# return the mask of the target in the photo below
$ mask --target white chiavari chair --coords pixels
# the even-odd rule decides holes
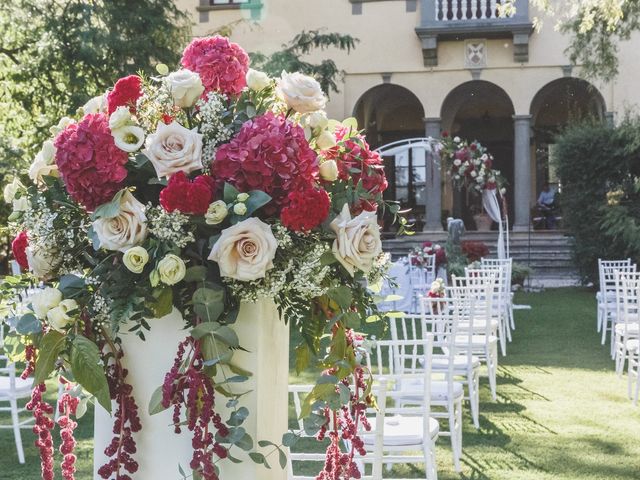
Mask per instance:
[[[615,277],[611,274],[605,276],[605,271],[609,271],[613,269],[624,267],[628,267],[632,265],[630,258],[622,260],[606,260],[598,259],[599,286],[599,290],[596,294],[598,308],[597,321],[597,331],[601,333],[605,317],[607,317],[609,306],[614,307],[615,297],[614,289],[615,287]]]
[[[638,323],[638,317],[639,313],[638,306],[639,299],[638,292],[634,287],[640,285],[640,272],[629,272],[623,273],[617,270],[615,274],[616,279],[615,290],[615,310],[613,314],[613,319],[614,323],[612,339],[614,352],[615,368],[616,373],[620,377],[623,373],[625,364],[628,358],[628,350],[629,340],[637,339],[640,335]],[[635,343],[631,341],[631,346]]]
[[[372,423],[372,435],[362,435],[367,450],[374,450],[375,438],[379,438],[382,445],[382,463],[387,466],[398,463],[411,463],[424,462],[427,480],[437,480],[437,468],[435,454],[435,445],[439,432],[439,425],[431,411],[431,373],[433,342],[433,335],[427,334],[424,340],[395,340],[377,341],[372,347],[372,351],[367,357],[367,364],[379,386],[378,403],[379,411]],[[408,386],[413,389],[414,398],[407,400],[406,391]],[[420,395],[415,396],[415,385],[421,385]],[[416,450],[421,450],[421,455],[414,454]],[[399,365],[400,371],[395,370]]]
[[[636,264],[620,266],[602,266],[602,279],[601,288],[603,288],[602,295],[603,300],[599,305],[599,310],[598,314],[602,317],[601,342],[603,346],[606,342],[608,333],[611,332],[611,337],[610,341],[611,345],[611,355],[614,359],[614,332],[616,320],[617,307],[616,300],[616,283],[617,275],[631,273],[636,271]]]
[[[431,283],[436,279],[436,265],[435,254],[431,255],[425,255],[423,263],[419,265],[414,265],[412,261],[416,259],[410,253],[408,259],[409,277],[411,285],[412,295],[411,312],[415,314],[418,310],[418,298],[431,288]]]
[[[507,328],[510,330],[515,330],[515,321],[513,311],[513,301],[512,282],[513,260],[512,258],[502,259],[481,258],[481,265],[484,267],[501,267],[506,268],[503,281],[504,285],[503,300],[507,318]],[[511,335],[509,330],[509,340]]]

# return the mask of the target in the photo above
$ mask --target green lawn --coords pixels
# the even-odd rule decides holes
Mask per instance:
[[[525,480],[638,480],[640,476],[640,407],[634,407],[626,397],[626,379],[617,379],[613,372],[613,364],[595,331],[595,302],[593,292],[583,289],[555,289],[541,293],[517,294],[516,303],[532,305],[532,310],[521,310],[516,313],[517,329],[506,358],[501,358],[497,403],[491,403],[487,384],[483,383],[481,410],[481,431],[476,431],[466,417],[464,436],[463,475],[454,473],[447,439],[440,440],[438,446],[439,479],[443,480],[458,479]],[[18,466],[11,432],[3,429],[0,433],[0,480],[18,479],[35,480],[39,478],[37,450],[32,446],[33,436],[29,431],[24,431],[27,465]],[[91,478],[91,418],[89,413],[79,424],[79,480]],[[394,474],[425,478],[420,465],[412,467],[394,469]]]

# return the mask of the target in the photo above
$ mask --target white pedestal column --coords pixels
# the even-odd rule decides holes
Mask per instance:
[[[514,153],[515,157],[514,162],[514,195],[515,221],[513,225],[513,231],[525,231],[529,229],[530,225],[531,189],[531,148],[530,141],[531,115],[514,115]]]
[[[150,320],[151,331],[145,333],[146,342],[133,335],[122,335],[122,344],[125,354],[122,360],[128,371],[127,382],[133,386],[133,394],[139,407],[142,430],[134,435],[138,451],[134,457],[141,468],[131,477],[137,480],[179,480],[178,464],[188,473],[192,452],[190,432],[186,431],[179,435],[173,433],[171,408],[153,416],[148,415],[149,401],[154,391],[163,383],[164,377],[171,367],[178,343],[185,338],[187,331],[183,330],[184,323],[179,313],[175,311],[164,318]],[[253,373],[249,381],[236,385],[241,391],[252,390],[250,394],[243,396],[239,404],[249,408],[250,414],[243,426],[253,438],[257,450],[266,455],[274,448],[257,448],[258,440],[269,440],[278,445],[287,427],[289,329],[279,317],[274,303],[268,299],[255,303],[242,305],[234,328],[242,345],[248,352],[236,351],[233,360],[236,365]],[[277,452],[266,459],[272,467],[270,471],[261,465],[257,465],[235,447],[232,455],[243,460],[240,465],[225,461],[220,462],[221,480],[286,480],[286,471],[279,468]],[[108,460],[103,453],[112,438],[113,419],[98,405],[95,412],[94,457],[94,480],[100,480],[96,470]],[[230,413],[223,408],[227,400],[218,393],[216,409],[227,421]]]

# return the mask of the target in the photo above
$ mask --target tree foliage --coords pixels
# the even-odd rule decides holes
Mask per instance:
[[[640,29],[640,0],[566,0],[562,1],[540,0],[533,0],[532,4],[546,14],[556,18],[559,30],[570,35],[571,39],[567,52],[572,63],[581,66],[583,76],[590,78],[598,77],[605,79],[616,76],[618,72],[619,62],[617,57],[619,41],[629,40],[632,33]],[[507,0],[501,4],[501,14],[510,16],[522,0]],[[534,23],[540,24],[537,18]]]
[[[341,79],[343,73],[331,59],[323,59],[318,64],[305,60],[305,57],[314,51],[334,48],[349,52],[354,48],[359,40],[347,34],[329,33],[317,30],[303,31],[295,36],[291,41],[283,45],[281,50],[268,55],[258,52],[250,54],[252,67],[266,72],[272,76],[279,76],[283,70],[290,72],[298,71],[316,78],[320,83],[323,90],[328,94],[339,91],[337,82]]]
[[[575,125],[569,128],[557,138],[556,158],[558,171],[562,184],[563,222],[574,238],[574,257],[583,280],[598,283],[597,258],[626,258],[630,256],[640,260],[640,240],[637,234],[640,229],[640,119],[627,117],[618,127],[605,127],[602,123],[592,122]]]

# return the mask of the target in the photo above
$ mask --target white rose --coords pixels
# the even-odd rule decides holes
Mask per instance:
[[[475,170],[470,172],[470,176],[474,178],[477,176],[477,172]]]
[[[147,137],[146,146],[142,153],[146,155],[152,163],[159,178],[168,177],[179,171],[188,173],[202,168],[201,158],[202,146],[202,135],[197,132],[197,128],[189,130],[175,121],[168,125],[159,122],[156,132]]]
[[[245,204],[246,203],[237,203],[233,206],[233,210],[236,215],[244,216],[247,212],[247,208]]]
[[[481,157],[482,162],[483,161],[486,161],[488,159],[488,155],[487,154],[483,154]]]
[[[65,327],[74,322],[74,317],[69,316],[67,313],[78,309],[79,307],[76,301],[72,299],[66,299],[61,301],[59,305],[50,310],[47,314],[47,319],[49,324],[53,329],[62,333]]]
[[[332,133],[327,130],[323,130],[316,140],[316,145],[322,150],[326,150],[335,146],[336,144],[336,138]]]
[[[52,250],[40,249],[28,246],[26,250],[26,254],[29,267],[33,274],[37,277],[47,279],[52,274],[59,264],[61,260],[56,254],[56,252]]]
[[[210,204],[206,213],[205,214],[205,222],[210,225],[215,225],[221,223],[227,217],[228,213],[228,209],[226,204],[223,200],[219,200]]]
[[[460,166],[462,162],[461,161],[460,159],[455,159],[453,163],[456,166]]]
[[[187,69],[181,69],[168,75],[164,80],[171,93],[175,105],[182,108],[188,108],[193,106],[204,91],[204,87],[198,74]]]
[[[222,276],[243,281],[250,281],[264,278],[266,271],[272,269],[277,246],[277,242],[269,226],[257,218],[252,217],[222,231],[221,236],[214,245],[208,259],[217,262]]]
[[[285,101],[288,106],[299,113],[306,113],[321,110],[325,107],[326,102],[326,98],[322,91],[319,83],[313,78],[298,72],[289,74],[283,71],[277,86],[277,93],[280,98]]]
[[[110,250],[114,250],[125,252],[129,249],[142,243],[145,239],[147,235],[147,227],[146,222],[145,207],[132,195],[130,191],[126,190],[121,196],[120,201],[120,211],[114,218],[99,218],[93,222],[93,228],[100,242],[100,247]]]
[[[356,218],[351,218],[348,204],[345,204],[340,214],[331,223],[330,227],[336,234],[336,238],[333,243],[332,250],[334,255],[350,274],[354,276],[356,268],[366,273],[370,271],[376,258],[382,251],[379,227],[375,212],[362,211]]]
[[[319,171],[320,175],[322,179],[331,182],[337,180],[338,176],[338,170],[337,163],[333,160],[326,160],[320,164]]]
[[[7,204],[11,204],[14,200],[17,193],[23,186],[20,181],[15,177],[13,180],[4,187],[3,194],[4,200]]]
[[[317,111],[308,114],[307,119],[308,124],[311,128],[316,129],[324,129],[328,124],[328,119],[325,112],[321,111]]]
[[[458,180],[460,179],[460,175],[456,174],[454,177],[454,179]]]
[[[109,116],[109,127],[112,132],[117,129],[125,126],[132,121],[131,115],[129,107],[124,106],[120,106]]]
[[[186,267],[184,261],[176,255],[172,254],[167,254],[158,264],[157,270],[161,282],[167,285],[173,285],[178,283],[185,277],[186,271]]]
[[[502,196],[506,195],[507,191],[505,187],[504,187],[500,189],[500,193]]]
[[[257,92],[262,90],[268,86],[270,82],[270,78],[266,73],[252,69],[250,68],[247,72],[246,77],[246,81],[248,88],[252,90]]]
[[[51,134],[55,136],[56,135],[67,127],[75,122],[76,121],[71,118],[67,117],[62,117],[56,126],[51,126],[49,130]]]
[[[460,137],[456,136],[457,137],[454,137],[453,141],[456,143],[460,143],[461,140]]]
[[[112,135],[115,143],[118,148],[126,152],[131,153],[137,151],[143,144],[145,137],[144,130],[137,126],[131,125],[127,125],[112,131]]]
[[[107,111],[107,107],[106,94],[105,94],[94,97],[85,103],[81,109],[83,115],[99,113]]]
[[[13,208],[13,212],[18,212],[25,211],[29,209],[31,205],[27,197],[25,196],[21,196],[21,197],[13,200],[12,204]]]
[[[127,269],[134,273],[142,273],[146,264],[147,264],[149,259],[149,255],[147,251],[144,247],[136,246],[131,248],[124,252],[123,259],[124,264]]]
[[[40,151],[36,156],[28,171],[29,178],[36,184],[42,184],[44,181],[43,176],[58,176],[58,168],[55,162],[56,149],[52,141],[49,140],[44,142]]]
[[[45,319],[49,310],[59,305],[63,298],[61,291],[55,288],[48,287],[43,290],[39,291],[32,296],[31,301],[31,306],[36,316],[40,319]]]

